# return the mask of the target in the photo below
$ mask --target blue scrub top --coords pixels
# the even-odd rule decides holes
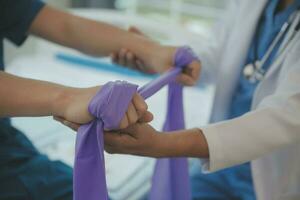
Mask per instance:
[[[270,0],[267,5],[265,11],[262,15],[261,19],[257,28],[257,32],[254,37],[244,64],[240,67],[244,68],[246,64],[252,63],[255,61],[256,57],[260,60],[264,55],[268,49],[271,44],[273,40],[279,32],[283,24],[287,21],[291,14],[299,8],[300,4],[300,0],[295,0],[293,4],[289,5],[286,9],[280,12],[277,11],[279,0]],[[252,99],[254,92],[258,83],[251,83],[243,76],[242,71],[237,86],[232,99],[229,112],[228,119],[231,119],[242,115],[249,111],[251,107]],[[279,42],[263,67],[266,72],[274,60],[277,51],[281,43]]]
[[[20,46],[24,42],[27,37],[27,33],[30,26],[32,22],[38,13],[44,5],[44,3],[38,0],[1,0],[0,3],[0,70],[4,70],[4,63],[3,56],[4,58],[3,45],[3,39],[7,39],[16,45]],[[0,119],[3,121],[8,122],[8,119]]]

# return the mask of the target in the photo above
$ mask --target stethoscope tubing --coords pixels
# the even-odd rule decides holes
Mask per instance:
[[[280,31],[272,42],[266,53],[261,60],[262,61],[254,62],[256,63],[253,73],[249,79],[249,81],[253,82],[253,79],[258,79],[255,77],[264,77],[265,73],[265,72],[262,68],[266,62],[269,58],[275,47],[280,41],[282,39],[283,39],[282,44],[281,44],[273,62],[274,63],[278,57],[282,57],[280,55],[283,53],[295,36],[298,31],[299,31],[300,25],[300,13],[298,9],[289,19],[287,22],[286,21],[280,30]],[[282,36],[286,35],[284,38]],[[293,31],[288,31],[291,30]]]

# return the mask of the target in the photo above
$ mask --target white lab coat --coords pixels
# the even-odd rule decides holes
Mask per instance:
[[[207,43],[203,41],[193,42],[194,48],[198,54],[202,63],[203,75],[216,83],[216,91],[211,120],[216,123],[201,127],[208,143],[210,158],[203,163],[203,168],[208,171],[214,171],[246,162],[251,161],[252,170],[257,200],[300,200],[300,36],[299,31],[284,53],[279,56],[269,69],[263,81],[259,83],[254,95],[251,112],[232,120],[223,121],[226,117],[231,99],[241,72],[241,66],[246,56],[256,27],[267,0],[233,0],[227,13],[219,23],[215,31],[216,35],[214,39],[215,43]]]

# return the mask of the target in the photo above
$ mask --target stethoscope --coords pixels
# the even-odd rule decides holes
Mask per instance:
[[[285,22],[281,28],[279,32],[274,39],[264,55],[261,60],[257,60],[253,62],[246,65],[243,70],[243,74],[246,79],[251,83],[256,83],[260,81],[264,78],[266,72],[267,71],[263,69],[264,64],[267,62],[270,57],[270,56],[275,48],[283,38],[283,37],[288,31],[292,26],[290,25],[295,24],[297,25],[293,26],[293,31],[284,38],[279,50],[276,54],[277,58],[280,54],[282,54],[294,37],[299,30],[300,28],[300,13],[297,12],[299,9],[297,11],[292,14],[288,21]]]

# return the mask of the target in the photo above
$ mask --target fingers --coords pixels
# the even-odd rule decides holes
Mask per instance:
[[[124,48],[122,48],[119,52],[115,53],[113,53],[110,55],[112,62],[113,62],[120,65],[125,66],[132,69],[143,71],[142,65],[140,60],[138,60],[134,54],[128,50]]]
[[[186,74],[182,74],[177,77],[177,81],[181,83],[186,86],[191,86],[195,85],[195,80],[194,82],[193,78]]]
[[[119,127],[120,129],[124,129],[124,128],[128,127],[129,123],[128,121],[127,114],[125,114],[125,115],[121,121]]]
[[[183,84],[184,85],[188,86],[192,86],[196,84],[199,78],[200,74],[201,67],[199,62],[197,61],[193,61],[192,63],[185,68],[182,74],[177,77],[177,81]]]
[[[118,58],[118,63],[121,65],[126,66],[127,60],[126,62],[126,58],[127,50],[123,48],[122,48],[119,53]]]
[[[135,63],[136,61],[136,66],[139,71],[145,71],[145,68],[143,63],[141,63],[143,62],[137,59],[136,59]]]
[[[153,115],[152,113],[148,111],[148,106],[143,98],[137,93],[136,93],[133,98],[133,103],[135,108],[138,115],[138,121],[142,123],[148,123],[152,121],[153,119]]]
[[[126,114],[128,121],[129,124],[133,124],[136,123],[139,117],[137,111],[132,102],[131,101],[128,107],[127,113]]]
[[[127,66],[132,69],[137,69],[136,58],[132,52],[128,51],[127,50],[126,57],[126,66]]]
[[[115,52],[110,55],[112,62],[113,62],[120,65],[125,66],[131,69],[137,70],[145,73],[149,73],[151,74],[156,73],[156,71],[152,69],[148,69],[144,64],[142,60],[138,59],[135,54],[128,50],[128,49],[123,48],[117,52]],[[132,26],[130,27],[129,27],[128,31],[132,33],[137,34],[141,36],[146,37],[139,29],[133,26]]]
[[[138,121],[141,123],[148,123],[152,121],[153,119],[153,114],[151,112],[147,111],[146,111],[144,115],[140,117]]]
[[[197,82],[199,78],[200,74],[201,66],[200,62],[196,61],[195,61],[191,63],[189,67],[191,70],[190,74],[194,81]]]
[[[139,122],[143,123],[147,123],[153,120],[153,114],[147,111],[148,107],[143,98],[137,93],[133,96],[133,98],[128,107],[127,111],[125,115],[121,121],[119,127],[120,129],[124,129],[131,125],[136,123]]]
[[[148,109],[148,107],[144,99],[137,93],[133,96],[133,97],[132,101],[135,108],[139,117],[139,118],[143,116],[144,114]]]
[[[53,119],[57,121],[62,123],[64,125],[70,128],[75,131],[77,131],[79,129],[80,125],[81,124],[78,124],[68,121],[63,118],[56,116],[54,116]]]
[[[112,53],[111,52],[110,57],[113,63],[117,63],[118,65],[118,53]]]

